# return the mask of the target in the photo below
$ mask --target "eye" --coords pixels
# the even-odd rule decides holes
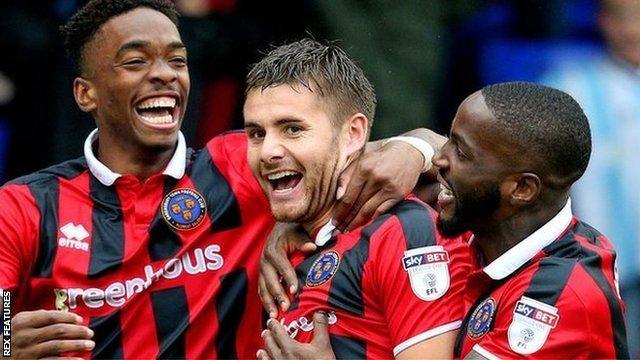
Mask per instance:
[[[171,58],[170,61],[173,64],[180,67],[183,67],[187,65],[187,60],[185,57],[179,56],[177,57]]]
[[[463,159],[468,159],[468,157],[462,152],[458,146],[456,146],[455,149],[456,154],[458,158]]]
[[[265,134],[265,131],[260,129],[251,129],[247,130],[247,132],[248,137],[252,140],[258,140],[264,138]]]
[[[131,68],[139,67],[147,63],[146,62],[144,59],[137,58],[135,59],[127,60],[122,64],[126,67]]]
[[[294,136],[299,134],[300,133],[304,130],[302,127],[295,125],[290,125],[285,128],[285,133],[288,135]]]

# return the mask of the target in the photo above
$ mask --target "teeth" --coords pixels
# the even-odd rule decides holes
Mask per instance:
[[[165,108],[167,107],[174,108],[176,104],[176,99],[171,97],[157,97],[155,98],[151,98],[146,100],[140,104],[139,104],[137,108],[140,109],[158,108],[161,107]]]
[[[453,196],[453,194],[451,190],[447,188],[444,184],[440,184],[441,190],[445,195]]]
[[[166,116],[153,117],[141,116],[142,119],[146,122],[153,124],[167,124],[172,123],[173,119],[172,115],[164,115]]]
[[[267,176],[268,180],[274,181],[285,177],[288,176],[296,175],[297,173],[298,172],[290,171],[283,171],[277,173],[271,174]]]

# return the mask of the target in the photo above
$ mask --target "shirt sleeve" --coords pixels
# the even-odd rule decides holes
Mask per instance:
[[[27,187],[19,185],[6,185],[0,189],[0,200],[3,210],[0,216],[0,287],[4,290],[16,290],[24,279],[29,273],[34,260],[37,249],[38,226],[40,215]]]
[[[486,334],[472,349],[489,359],[502,358],[588,358],[594,356],[590,352],[591,342],[596,341],[601,343],[606,339],[591,339],[592,333],[598,333],[595,329],[591,329],[591,319],[598,314],[588,312],[582,298],[573,291],[570,286],[565,287],[557,302],[552,306],[524,296],[527,285],[524,280],[519,283],[511,284],[510,289],[504,293],[497,306],[497,312],[493,330]]]
[[[431,234],[429,230],[436,226],[428,227],[422,222],[402,222],[395,216],[385,223],[385,227],[375,234],[376,239],[372,239],[373,277],[389,328],[394,355],[420,342],[459,328],[464,314],[463,297],[466,274],[471,270],[470,257],[467,246],[460,241],[452,240],[448,246],[439,245],[436,239],[435,229]],[[432,221],[425,208],[426,219]],[[406,227],[417,227],[412,230]]]

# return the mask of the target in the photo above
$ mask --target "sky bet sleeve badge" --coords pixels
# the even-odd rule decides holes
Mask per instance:
[[[551,330],[556,327],[559,317],[557,308],[530,298],[522,296],[515,306],[513,318],[508,330],[508,338],[510,347],[517,353],[527,355],[535,352],[542,348]]]
[[[183,188],[181,189],[176,189],[167,194],[164,198],[161,205],[161,211],[164,218],[167,223],[174,228],[180,230],[191,230],[198,226],[204,218],[206,213],[206,203],[203,197],[197,191],[190,189]]]
[[[441,246],[429,246],[409,250],[404,252],[403,263],[404,270],[408,272],[412,290],[417,297],[426,301],[433,301],[443,296],[449,288],[450,284],[450,278],[448,265],[449,261],[449,256],[447,251]]]
[[[338,253],[334,251],[328,251],[314,261],[306,277],[306,285],[310,287],[315,287],[323,284],[333,277],[337,270],[340,263],[340,257]]]

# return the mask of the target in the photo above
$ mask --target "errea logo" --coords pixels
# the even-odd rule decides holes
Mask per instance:
[[[90,235],[82,225],[76,225],[70,222],[60,228],[60,232],[61,232],[63,236],[59,238],[58,243],[59,246],[73,249],[83,250],[88,252],[89,247],[88,243],[82,241]]]

